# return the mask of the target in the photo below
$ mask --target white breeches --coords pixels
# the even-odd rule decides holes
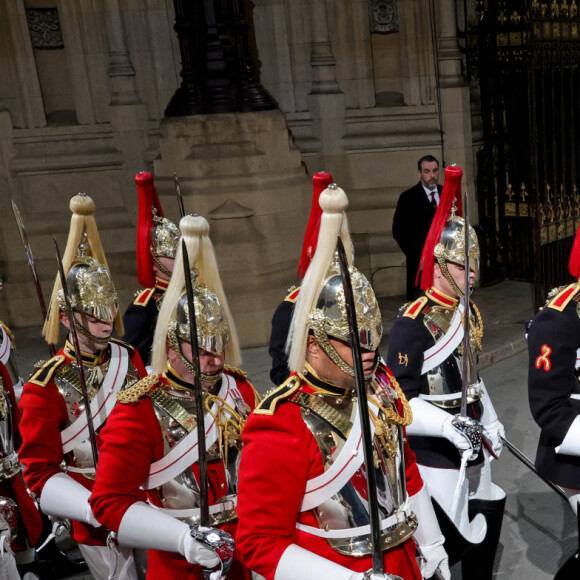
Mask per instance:
[[[143,560],[146,556],[146,551],[142,550],[134,550],[131,548],[117,546],[113,549],[106,546],[95,546],[79,544],[79,548],[87,564],[92,575],[95,580],[139,580],[143,578],[145,573],[146,565]]]
[[[464,473],[459,469],[446,469],[436,468],[419,465],[419,470],[432,498],[445,510],[463,536],[472,543],[479,543],[484,539],[487,528],[485,518],[482,514],[478,514],[470,523],[468,513],[468,500],[476,499],[495,501],[505,497],[505,492],[491,480],[490,454],[484,449],[484,460],[480,465],[467,467]]]

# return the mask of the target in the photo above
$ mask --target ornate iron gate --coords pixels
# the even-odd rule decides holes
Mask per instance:
[[[575,1],[498,0],[478,1],[471,7],[473,19],[468,27],[468,70],[475,72],[479,80],[483,139],[483,146],[477,155],[477,180],[482,249],[482,280],[484,284],[508,278],[534,281],[537,306],[541,305],[549,288],[570,282],[567,262],[576,229],[580,223],[580,201],[578,189],[580,182],[580,79],[579,68],[580,46],[580,13]]]

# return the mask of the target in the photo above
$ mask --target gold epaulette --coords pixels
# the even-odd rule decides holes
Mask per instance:
[[[247,373],[244,371],[236,367],[225,364],[223,370],[229,374],[233,376],[242,380],[247,380]]]
[[[117,338],[111,338],[109,342],[113,342],[125,347],[126,348],[130,351],[133,352],[135,351],[135,348],[130,344]]]
[[[135,298],[133,304],[137,306],[141,306],[145,307],[153,296],[156,288],[148,288],[137,293]]]
[[[412,319],[416,319],[419,314],[423,309],[428,302],[428,298],[425,296],[423,296],[412,302],[406,307],[405,311],[402,316],[411,318]]]
[[[52,380],[54,374],[58,368],[67,358],[63,355],[57,355],[42,365],[31,377],[28,382],[32,384],[44,387]]]
[[[289,292],[283,301],[288,302],[295,303],[298,297],[300,289],[300,287],[290,287]]]
[[[259,405],[254,411],[255,414],[272,415],[274,414],[278,404],[292,396],[300,387],[301,382],[299,376],[293,375],[288,378],[284,383],[266,395]]]
[[[558,288],[555,297],[553,291],[548,295],[554,296],[547,304],[546,307],[554,309],[558,311],[563,311],[571,300],[574,298],[580,289],[580,284],[573,283],[568,286]]]
[[[153,392],[159,385],[159,375],[155,374],[150,374],[139,381],[127,389],[119,392],[116,395],[118,401],[123,404],[134,403],[143,397]]]

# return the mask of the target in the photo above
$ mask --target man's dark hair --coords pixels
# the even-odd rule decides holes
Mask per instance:
[[[422,169],[422,164],[423,162],[427,162],[431,163],[432,162],[436,162],[438,167],[439,166],[439,162],[434,156],[430,155],[428,155],[421,157],[418,161],[418,169],[420,173]]]

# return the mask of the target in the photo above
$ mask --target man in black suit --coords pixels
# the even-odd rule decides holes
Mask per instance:
[[[441,188],[438,184],[439,170],[439,161],[431,155],[427,155],[418,160],[418,170],[420,181],[413,187],[403,192],[399,198],[394,216],[392,229],[394,237],[406,257],[407,282],[406,287],[406,296],[409,301],[415,299],[422,290],[414,284],[421,254],[439,199]]]

